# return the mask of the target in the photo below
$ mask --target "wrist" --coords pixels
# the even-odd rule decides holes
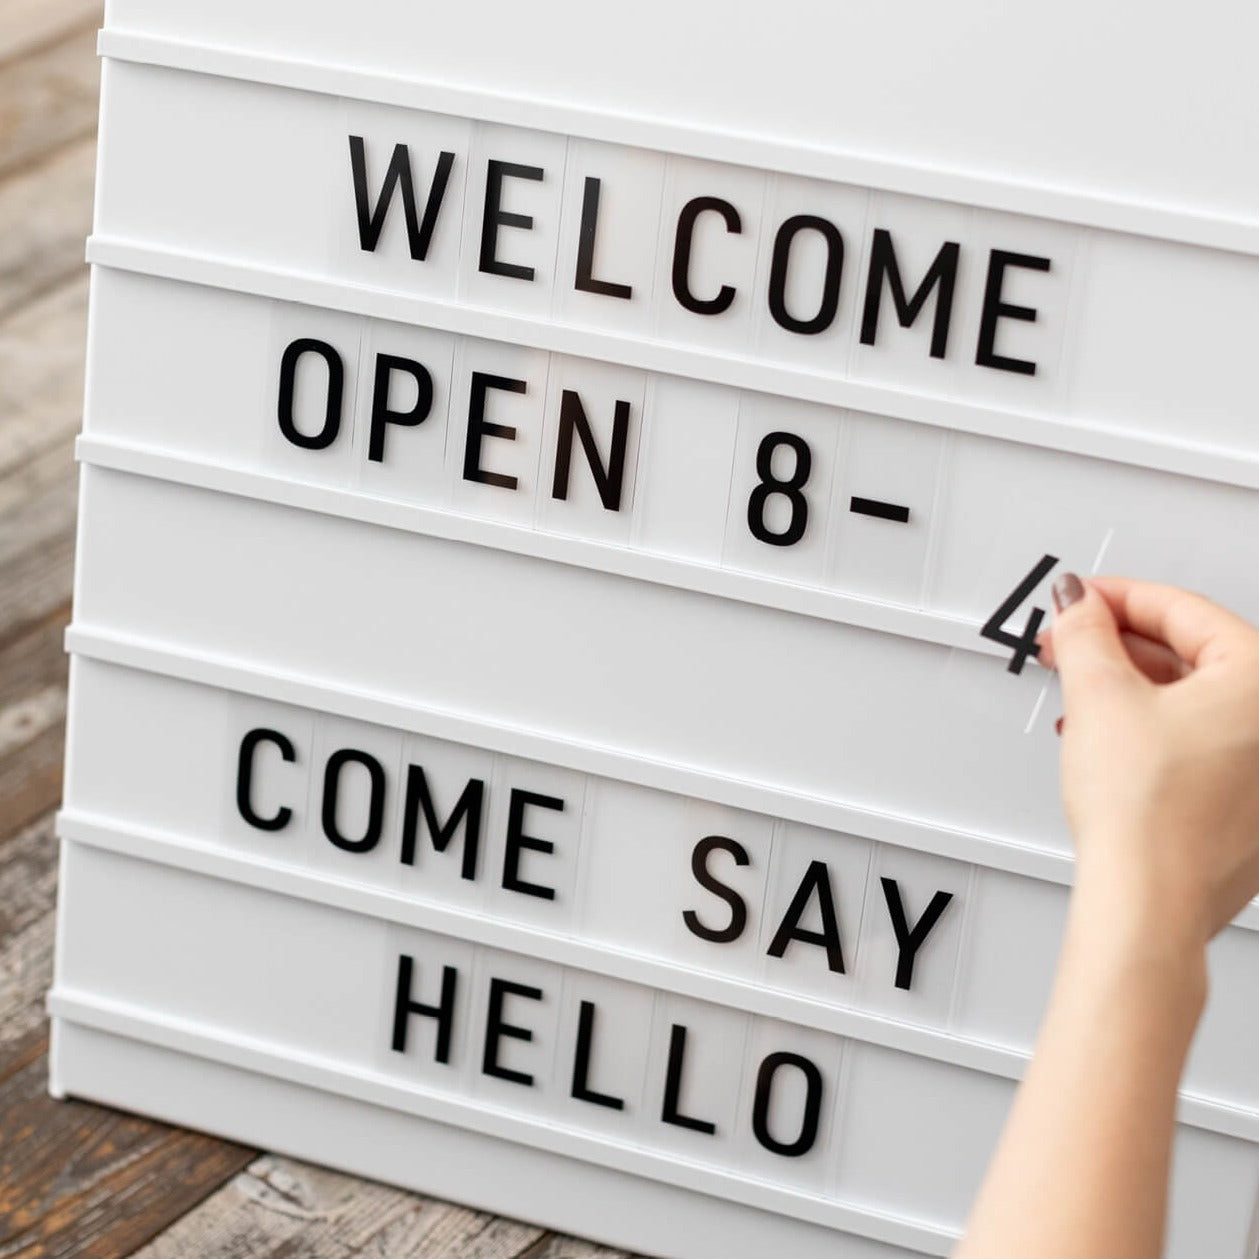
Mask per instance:
[[[1167,897],[1101,877],[1098,871],[1080,868],[1072,896],[1063,953],[1064,964],[1080,974],[1109,1000],[1144,1003],[1161,1012],[1169,1024],[1182,1026],[1191,1035],[1205,1005],[1207,993],[1207,959],[1205,934],[1184,908],[1184,897]]]

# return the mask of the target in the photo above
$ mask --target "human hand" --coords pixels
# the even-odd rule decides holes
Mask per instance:
[[[1116,578],[1078,579],[1068,575],[1055,584],[1056,622],[1042,644],[1041,662],[1058,669],[1063,689],[1064,715],[1061,768],[1063,801],[1077,847],[1077,886],[1102,886],[1110,906],[1133,911],[1144,929],[1155,928],[1177,945],[1205,946],[1259,891],[1259,630],[1203,597],[1170,587]]]

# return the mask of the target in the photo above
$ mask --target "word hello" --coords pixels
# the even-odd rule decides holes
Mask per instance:
[[[818,1138],[828,1088],[822,1068],[805,1054],[779,1049],[764,1056],[756,1066],[750,1121],[755,1140],[765,1149],[784,1158],[800,1157],[812,1150]],[[433,1062],[451,1067],[458,1028],[457,999],[468,981],[456,965],[442,964],[438,985],[421,975],[422,963],[407,953],[398,957],[390,1036],[391,1051],[401,1054],[413,1053],[411,1032],[417,1020],[432,1020]],[[534,1072],[507,1060],[510,1042],[534,1044],[536,1030],[528,1016],[551,998],[541,987],[490,974],[485,985],[484,1033],[480,1045],[465,1047],[477,1055],[480,1074],[528,1089],[543,1087]],[[603,1020],[598,1003],[586,999],[579,1002],[567,1092],[572,1099],[607,1111],[626,1112],[626,1098],[613,1092],[611,1085],[597,1080],[596,1045],[600,1039],[643,1035],[641,1026],[600,1027]],[[686,1110],[684,1095],[691,1027],[680,1022],[670,1026],[667,1059],[656,1092],[659,1123],[714,1137],[719,1133],[718,1121]],[[799,1098],[798,1114],[784,1118],[782,1100]],[[427,1000],[417,991],[423,981],[434,989]]]

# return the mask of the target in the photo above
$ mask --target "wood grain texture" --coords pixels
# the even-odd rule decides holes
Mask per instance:
[[[87,275],[80,273],[0,321],[0,477],[6,504],[12,503],[15,488],[22,484],[21,467],[31,459],[76,434],[81,415],[87,308]]]
[[[93,35],[101,20],[101,0],[0,0],[0,1259],[117,1259],[134,1253],[147,1259],[306,1259],[626,1259],[619,1254],[516,1223],[80,1102],[57,1102],[47,1097],[47,1025],[42,1002],[52,978],[57,850],[51,811],[60,799],[68,670],[61,639],[70,616],[77,480],[72,451],[80,424],[88,285],[82,243],[90,228],[98,70]]]
[[[208,1192],[250,1160],[252,1152],[234,1145],[80,1102],[55,1102],[46,1096],[46,1060],[41,1054],[0,1083],[0,1259],[116,1259],[131,1252],[203,1199]]]
[[[79,14],[74,22],[50,33],[48,40],[0,68],[0,178],[76,139],[91,135],[95,131],[98,108],[99,68],[95,53],[96,30],[100,22],[99,6],[89,6],[89,13]],[[0,8],[0,32],[5,32],[5,13]]]
[[[75,434],[81,416],[87,312],[88,276],[77,268],[63,285],[37,295],[0,321],[0,480],[5,481],[8,496],[21,465],[37,454]]]
[[[53,832],[51,815],[44,816],[0,849],[0,1098],[6,1094],[12,1080],[42,1060],[47,1040],[42,1000],[52,972],[57,844]],[[4,1198],[7,1183],[5,1145],[0,1144],[0,1203]],[[0,1133],[7,1127],[6,1112],[0,1101]],[[0,1206],[0,1221],[4,1219],[4,1208]],[[0,1236],[5,1226],[0,1222]]]
[[[79,276],[0,321],[0,510],[0,647],[68,602],[71,593],[78,475],[72,445],[81,412],[87,289],[85,276]]]
[[[64,1256],[110,1259],[129,1253],[192,1207],[254,1156],[245,1148],[78,1102],[56,1102],[47,1096],[46,1058],[47,1034],[42,1002],[52,974],[57,846],[49,813],[0,846],[0,1259],[47,1259]]]
[[[99,26],[102,20],[103,6],[100,0],[0,0],[0,67],[23,58],[29,58],[48,46],[64,40],[68,34],[79,28]]]
[[[42,620],[35,622],[0,646],[0,712],[25,703],[31,695],[52,684],[64,689],[67,672],[67,662],[63,648],[63,633],[69,618],[69,606],[64,605]],[[22,740],[15,740],[4,749],[5,756],[20,752],[25,744]],[[14,718],[5,716],[6,728],[12,731]]]
[[[60,797],[64,737],[66,664],[61,644],[71,597],[77,478],[71,447],[80,423],[87,298],[82,242],[90,226],[97,72],[92,29],[100,23],[100,0],[0,0],[0,1259],[116,1259],[142,1246],[255,1158],[253,1150],[81,1103],[52,1101],[47,1095],[47,1026],[42,1003],[52,977],[57,846],[50,811]]]
[[[516,1259],[530,1253],[548,1236],[541,1229],[410,1194],[287,1159],[264,1155],[206,1202],[139,1252],[135,1259],[175,1259],[192,1254],[211,1259],[349,1259],[350,1255],[378,1259]]]
[[[91,196],[94,180],[96,145],[91,135],[61,148],[0,185],[0,318],[76,273],[86,273],[85,240],[91,229]]]
[[[528,1259],[630,1259],[626,1252],[605,1248],[592,1243],[558,1234],[549,1234],[540,1246],[530,1255]]]
[[[56,806],[61,793],[67,663],[62,647],[64,629],[69,617],[68,602],[0,646],[0,860],[9,859],[2,846],[31,822]],[[3,935],[4,905],[0,901],[0,939]]]
[[[190,1254],[209,1259],[391,1259],[629,1259],[624,1253],[464,1208],[366,1182],[284,1158],[264,1155],[207,1201],[136,1254],[135,1259],[179,1259]]]

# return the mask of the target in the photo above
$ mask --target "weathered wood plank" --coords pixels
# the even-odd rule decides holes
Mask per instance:
[[[47,1038],[44,999],[51,980],[55,933],[54,914],[50,908],[14,935],[0,958],[0,1002],[7,1011],[0,1033],[0,1080],[12,1075],[15,1070],[34,1063],[46,1053]]]
[[[0,1259],[109,1259],[135,1251],[146,1259],[193,1255],[214,1259],[347,1259],[352,1256],[446,1259],[621,1259],[626,1257],[529,1226],[409,1194],[78,1102],[53,1103],[46,1095],[46,1027],[42,997],[51,981],[57,848],[49,811],[60,795],[66,668],[60,638],[68,617],[76,494],[71,442],[79,426],[86,310],[83,239],[90,230],[98,70],[93,50],[100,0],[0,0],[0,342],[0,1149]]]
[[[550,1234],[528,1259],[633,1259],[626,1252],[607,1248],[593,1243],[557,1234]]]
[[[0,1259],[52,1259],[70,1255],[82,1259],[113,1259],[130,1253],[191,1208],[253,1157],[251,1150],[79,1102],[55,1102],[46,1095],[46,1060],[41,1057],[0,1083]]]
[[[88,291],[88,275],[81,273],[0,321],[0,443],[0,484],[10,480],[25,463],[53,446],[66,443],[79,429],[82,404]]]
[[[60,799],[65,718],[67,661],[62,648],[64,629],[69,617],[69,605],[65,602],[0,648],[0,845],[36,818],[52,809]],[[0,901],[0,940],[3,936],[3,905]]]
[[[73,523],[77,484],[77,467],[74,460],[72,437],[67,436],[50,449],[39,451],[0,480],[0,568],[10,559],[19,558],[35,538],[42,539],[65,524],[68,506],[70,523]]]
[[[305,1259],[349,1259],[352,1255],[379,1259],[522,1259],[549,1236],[538,1228],[396,1190],[287,1159],[264,1155],[207,1201],[139,1252],[133,1259],[178,1259],[191,1254],[207,1259],[287,1259],[298,1254]]]
[[[86,312],[86,277],[80,277],[55,290],[0,323],[0,414],[6,414],[0,428],[0,642],[5,643],[67,602],[71,594],[77,494],[77,471],[72,458],[72,438],[79,425],[82,390],[82,350]]]
[[[49,615],[68,600],[72,589],[77,470],[72,463],[59,469],[58,477],[40,493],[0,515],[0,589],[5,593],[0,605],[0,644],[6,641],[30,624]]]
[[[49,686],[65,687],[67,673],[67,662],[63,649],[64,630],[69,620],[69,604],[63,604],[43,619],[29,626],[0,647],[0,712],[28,701],[31,696]],[[17,748],[10,748],[6,755],[12,754]]]
[[[30,955],[25,947],[15,947],[20,936],[48,919],[54,905],[56,878],[57,841],[53,832],[53,818],[50,812],[25,828],[0,850],[0,965],[10,969],[0,969],[0,1011],[5,1012],[0,1024],[0,1045],[10,1030],[9,1020],[19,1009],[14,993],[16,989],[5,988],[6,977],[17,974],[16,957]]]
[[[96,142],[90,134],[53,152],[0,184],[0,318],[78,272],[85,272],[85,238],[91,231]],[[81,359],[83,344],[76,344]]]
[[[20,554],[27,544],[23,533],[44,538],[49,529],[58,528],[64,522],[67,503],[73,509],[77,486],[77,467],[74,460],[72,435],[66,435],[53,447],[38,451],[0,480],[0,548],[0,565]],[[64,419],[63,423],[75,423],[73,419]]]
[[[69,34],[79,28],[101,24],[103,7],[101,0],[0,0],[0,64],[32,55],[40,49],[63,40]]]
[[[51,978],[57,845],[49,812],[0,848],[0,1088],[13,1076],[38,1061],[46,1049],[43,1007],[43,995]]]
[[[144,1244],[255,1158],[255,1151],[78,1102],[58,1103],[47,1097],[44,995],[52,975],[56,846],[49,810],[60,793],[66,666],[60,642],[69,611],[76,497],[71,441],[79,425],[86,304],[83,239],[90,227],[97,73],[91,29],[100,22],[100,0],[0,0],[0,109],[0,200],[0,841],[0,1014],[0,1259],[115,1258]]]
[[[48,1259],[72,1255],[85,1259],[114,1259],[145,1243],[254,1158],[245,1148],[78,1102],[55,1102],[47,1096],[45,1025],[42,1004],[52,973],[56,845],[49,814],[0,848],[0,1259]]]
[[[66,694],[64,685],[48,684],[36,690],[7,708],[0,709],[0,760],[51,730],[64,721],[66,710]]]
[[[74,476],[74,438],[79,421],[75,410],[68,409],[57,415],[54,408],[47,430],[38,436],[44,447],[31,450],[29,456],[6,474],[0,470],[0,518],[16,511],[33,499],[44,495],[62,484],[67,475]]]
[[[56,807],[61,798],[62,790],[65,720],[60,718],[0,761],[0,853],[4,852],[13,836],[34,819]]]
[[[91,135],[96,129],[100,72],[94,53],[95,23],[76,28],[64,39],[7,64],[0,73],[0,178],[21,170],[68,143]]]

